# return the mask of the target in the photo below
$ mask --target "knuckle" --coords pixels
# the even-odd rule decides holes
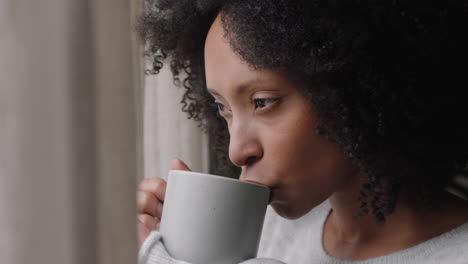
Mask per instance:
[[[140,210],[141,211],[150,213],[150,209],[152,204],[154,204],[154,198],[150,195],[145,192],[139,192],[138,199],[138,207]]]
[[[147,178],[144,178],[139,184],[139,186],[138,186],[140,190],[146,189],[144,188],[149,184],[149,180],[151,179]]]
[[[143,212],[147,213],[154,216],[155,214],[154,210],[152,210],[152,206],[149,205],[151,204],[145,204],[145,206],[143,208]]]
[[[166,181],[163,179],[159,178],[158,177],[156,182],[155,180],[155,189],[158,190],[162,190],[166,188]]]
[[[155,228],[159,221],[158,221],[151,216],[146,214],[140,214],[138,217],[141,223],[150,230]]]
[[[143,191],[139,191],[137,194],[137,201],[138,205],[145,205],[143,204],[147,203],[147,196],[145,192]]]
[[[150,216],[146,214],[142,214],[140,217],[140,221],[144,224],[147,225],[151,223],[151,219],[153,218],[149,217]]]
[[[154,179],[156,180],[152,182],[151,190],[152,189],[154,191],[156,191],[160,189],[162,184],[161,185],[161,181],[158,179]]]
[[[139,189],[145,191],[153,193],[155,193],[165,188],[166,183],[163,179],[159,178],[145,178],[139,185]]]

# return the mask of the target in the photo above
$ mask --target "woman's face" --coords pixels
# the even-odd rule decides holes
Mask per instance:
[[[272,187],[272,206],[281,216],[292,219],[303,215],[326,199],[332,194],[345,186],[356,173],[356,169],[335,145],[315,133],[317,122],[313,107],[309,102],[298,90],[294,83],[281,73],[263,70],[253,70],[234,53],[223,35],[222,23],[218,16],[208,34],[205,45],[205,64],[207,87],[219,105],[220,114],[227,120],[230,136],[229,155],[232,162],[242,168],[241,180],[248,180]]]

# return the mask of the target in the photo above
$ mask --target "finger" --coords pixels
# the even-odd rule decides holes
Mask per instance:
[[[163,209],[163,205],[162,202],[157,199],[154,195],[148,192],[143,191],[139,191],[137,194],[137,206],[140,213],[143,213],[151,215],[151,216],[161,218]]]
[[[138,216],[138,220],[150,231],[157,229],[159,222],[158,220],[151,216],[147,214],[139,214]]]
[[[149,235],[151,231],[137,218],[137,224],[138,240],[138,244],[140,248],[141,246]]]
[[[191,171],[191,169],[181,160],[176,158],[171,161],[170,168],[173,170],[180,170]]]
[[[139,190],[153,194],[157,199],[158,200],[162,202],[165,198],[165,193],[167,184],[165,180],[160,178],[144,178],[139,185]]]

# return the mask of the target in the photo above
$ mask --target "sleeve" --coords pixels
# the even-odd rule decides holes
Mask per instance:
[[[277,260],[269,258],[255,258],[257,259],[252,259],[244,261],[238,264],[285,264],[284,262]]]
[[[138,258],[138,263],[141,264],[189,264],[188,262],[177,260],[171,257],[168,253],[161,241],[161,233],[157,231],[153,231],[144,242],[141,247],[139,251]]]
[[[168,253],[161,241],[161,234],[157,231],[153,231],[144,242],[139,251],[139,258],[138,263],[141,264],[190,264],[190,263],[172,258]],[[282,262],[277,260],[264,258],[260,258],[256,259],[252,259],[244,261],[239,264],[285,264]]]

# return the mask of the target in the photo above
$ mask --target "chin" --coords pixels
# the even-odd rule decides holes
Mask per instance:
[[[323,202],[323,201],[316,203],[312,204],[296,203],[284,201],[272,201],[270,204],[277,214],[286,219],[293,220],[297,219],[303,216],[309,212],[311,210]]]
[[[271,205],[277,214],[286,219],[293,220],[297,219],[308,213],[312,208],[308,209],[304,208],[305,209],[296,208],[290,204],[285,202],[273,202],[269,205]]]

